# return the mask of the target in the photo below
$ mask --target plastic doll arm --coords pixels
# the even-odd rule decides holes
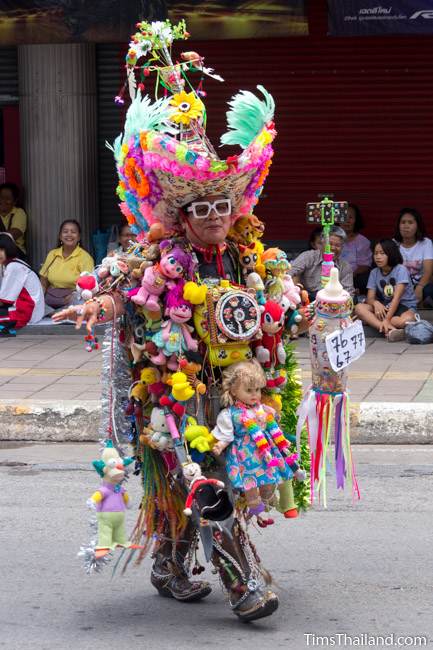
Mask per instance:
[[[52,319],[55,322],[60,322],[65,319],[76,320],[76,329],[79,329],[85,320],[87,321],[86,328],[89,334],[97,322],[109,322],[115,317],[121,316],[124,312],[123,302],[121,296],[115,291],[112,295],[105,294],[98,296],[97,300],[92,300],[82,305],[74,305],[53,314]],[[100,317],[102,307],[104,311],[104,316]]]
[[[218,441],[212,448],[212,453],[217,456],[218,456],[226,449],[229,444],[229,443],[222,441]]]

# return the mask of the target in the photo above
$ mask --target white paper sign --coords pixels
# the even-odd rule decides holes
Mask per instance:
[[[347,328],[337,330],[326,337],[326,347],[330,363],[334,371],[341,371],[354,361],[361,357],[365,351],[365,337],[362,322],[359,319]]]

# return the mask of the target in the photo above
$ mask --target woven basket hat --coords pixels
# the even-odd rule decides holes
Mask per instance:
[[[250,213],[257,202],[270,166],[273,153],[272,142],[276,134],[273,123],[274,103],[272,96],[262,87],[258,86],[263,99],[248,91],[241,91],[230,100],[227,114],[228,132],[221,137],[221,144],[240,145],[241,154],[220,159],[205,134],[206,110],[197,90],[185,91],[186,71],[198,71],[222,81],[220,77],[204,66],[202,57],[194,52],[181,53],[184,63],[172,63],[169,47],[175,38],[185,38],[186,31],[183,21],[174,27],[167,21],[163,23],[139,23],[140,31],[133,37],[127,57],[128,83],[133,100],[127,112],[124,131],[116,140],[113,146],[119,180],[117,192],[121,200],[120,207],[136,235],[146,230],[155,222],[162,222],[167,228],[176,230],[180,224],[179,209],[207,194],[223,195],[231,199],[234,218]],[[156,69],[159,83],[164,86],[166,94],[164,98],[153,101],[136,88],[136,70],[145,71],[147,76]],[[140,64],[150,50],[152,55],[150,64]],[[161,66],[155,65],[155,60],[159,54]]]

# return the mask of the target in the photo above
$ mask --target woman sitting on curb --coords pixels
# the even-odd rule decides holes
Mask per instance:
[[[40,278],[45,294],[45,303],[53,308],[59,308],[71,303],[77,280],[81,273],[93,271],[94,265],[93,258],[80,246],[81,232],[80,224],[75,220],[66,220],[61,225],[59,231],[59,247],[54,249],[49,252],[40,271]]]

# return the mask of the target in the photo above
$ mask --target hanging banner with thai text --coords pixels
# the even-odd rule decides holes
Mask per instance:
[[[401,0],[381,3],[376,0],[328,0],[328,14],[329,36],[342,36],[408,34],[418,35],[427,34],[433,34],[433,0]]]

